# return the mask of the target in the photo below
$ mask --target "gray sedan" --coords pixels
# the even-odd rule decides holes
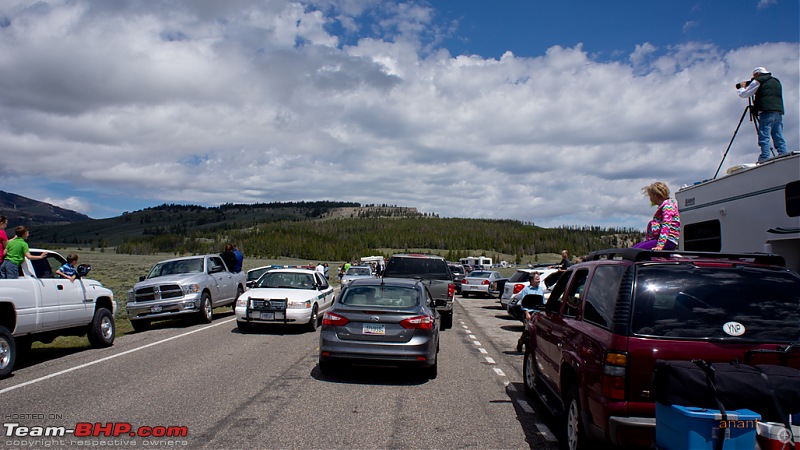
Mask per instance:
[[[355,280],[342,290],[331,309],[324,314],[320,337],[319,367],[324,374],[329,374],[342,363],[354,363],[376,365],[405,366],[409,365],[421,367],[429,379],[437,376],[440,316],[436,310],[434,301],[429,292],[418,279],[382,279],[363,279]]]
[[[461,282],[461,293],[462,297],[467,297],[472,294],[477,294],[491,297],[500,293],[498,291],[494,291],[492,287],[496,281],[503,278],[499,272],[493,271],[473,271],[463,278]]]

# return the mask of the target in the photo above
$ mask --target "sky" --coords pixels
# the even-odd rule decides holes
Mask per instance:
[[[327,200],[405,206],[444,217],[514,219],[546,227],[587,225],[643,229],[655,210],[640,188],[664,180],[674,192],[682,186],[713,177],[748,103],[735,92],[734,83],[749,79],[755,66],[765,66],[782,83],[785,108],[784,134],[789,150],[800,149],[800,3],[796,0],[615,0],[606,1],[474,0],[391,1],[375,0],[118,0],[0,1],[0,176],[0,189],[101,218],[167,203],[204,205]],[[759,153],[754,125],[745,117],[722,167],[755,162]]]

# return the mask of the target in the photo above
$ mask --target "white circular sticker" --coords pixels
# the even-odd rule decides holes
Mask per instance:
[[[723,325],[723,331],[727,334],[731,336],[741,336],[746,332],[745,327],[743,324],[736,322],[728,322]]]

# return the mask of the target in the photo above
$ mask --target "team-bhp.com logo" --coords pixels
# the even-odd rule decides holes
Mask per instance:
[[[71,436],[83,438],[96,437],[131,437],[154,438],[169,438],[186,437],[189,429],[185,426],[145,426],[133,427],[130,423],[124,422],[94,423],[80,422],[73,428],[54,426],[23,426],[18,423],[3,423],[5,437],[21,438],[26,437],[62,437]]]

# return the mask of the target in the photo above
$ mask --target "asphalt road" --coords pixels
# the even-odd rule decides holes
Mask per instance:
[[[522,355],[513,351],[522,325],[507,316],[494,299],[457,299],[453,329],[442,332],[438,378],[425,380],[413,371],[373,367],[356,367],[331,377],[321,375],[317,366],[318,332],[311,333],[294,327],[268,327],[246,334],[239,333],[229,309],[222,311],[209,326],[178,322],[161,322],[150,331],[119,337],[112,348],[54,353],[34,352],[28,360],[21,362],[11,378],[0,380],[0,415],[3,419],[1,448],[151,447],[156,448],[402,448],[557,449],[557,423],[534,401],[525,400],[522,384]],[[36,436],[44,427],[65,427],[83,435],[95,431],[98,436]],[[153,436],[134,436],[138,430]],[[157,436],[185,432],[185,436]]]

